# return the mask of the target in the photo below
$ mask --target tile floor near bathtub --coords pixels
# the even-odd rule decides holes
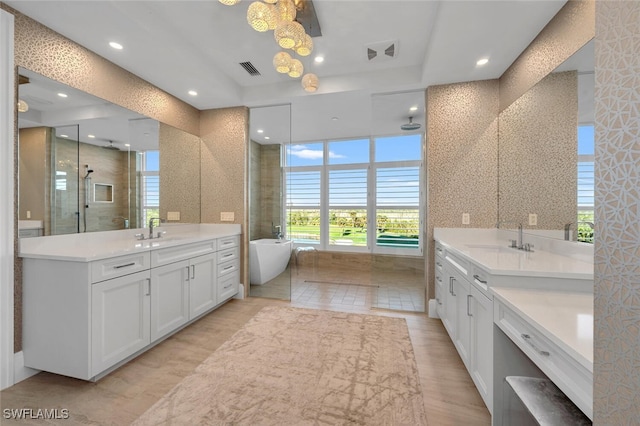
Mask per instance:
[[[328,303],[335,306],[375,308],[417,312],[425,312],[425,296],[424,279],[421,273],[417,274],[413,271],[395,271],[391,272],[377,271],[371,273],[342,269],[317,268],[312,265],[308,265],[296,267],[294,264],[279,276],[263,285],[251,285],[250,294],[254,297],[264,297],[288,300],[299,306],[322,304]]]

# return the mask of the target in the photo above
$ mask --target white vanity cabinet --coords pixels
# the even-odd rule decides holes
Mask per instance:
[[[107,257],[92,261],[24,257],[23,264],[23,349],[25,366],[85,380],[95,380],[210,311],[237,294],[239,286],[239,236],[233,235],[174,244],[162,241],[150,243],[148,249],[119,256]]]
[[[150,334],[150,276],[148,270],[100,282],[91,286],[91,373],[89,377],[96,375],[137,352],[151,343]],[[80,353],[74,355],[79,358]]]
[[[475,265],[447,250],[436,241],[436,297],[439,283],[437,276],[443,277],[444,286],[443,308],[438,310],[443,323],[461,358],[489,410],[492,410],[493,390],[492,386],[493,378],[493,306],[485,282],[487,277]],[[442,273],[439,269],[438,263],[442,263]]]

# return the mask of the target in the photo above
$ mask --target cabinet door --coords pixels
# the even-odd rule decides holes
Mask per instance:
[[[149,271],[143,271],[137,273],[93,284],[91,288],[92,310],[92,321],[91,325],[92,335],[92,362],[91,371],[93,377],[143,348],[150,343],[150,330],[149,323],[150,301],[149,293],[150,285],[150,278]]]
[[[444,309],[445,314],[442,319],[443,323],[449,334],[451,339],[455,342],[456,334],[456,325],[457,315],[456,311],[457,307],[457,296],[454,289],[454,283],[455,277],[447,273],[446,278],[444,300]]]
[[[468,293],[470,284],[464,278],[456,276],[453,282],[453,288],[456,295],[456,332],[455,345],[465,365],[469,370],[470,360],[470,335],[471,317],[470,296]]]
[[[189,261],[183,261],[151,269],[151,341],[154,341],[183,325],[189,320],[189,286],[188,282],[189,278]]]
[[[216,306],[218,302],[216,280],[216,274],[217,266],[215,253],[197,257],[190,260],[190,279],[189,283],[190,299],[190,314],[189,318],[192,319]]]
[[[492,411],[493,387],[492,389],[493,375],[493,302],[472,285],[470,287],[472,320],[471,321],[471,365],[470,372],[473,380],[479,392],[483,398],[489,410]]]

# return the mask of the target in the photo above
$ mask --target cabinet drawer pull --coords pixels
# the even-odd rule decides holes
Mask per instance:
[[[231,269],[235,267],[235,265],[230,265],[228,266],[224,268],[223,267],[223,271],[225,271]]]
[[[150,288],[151,280],[152,279],[148,278],[146,279],[145,280],[147,285],[146,286],[146,290],[145,295],[148,296],[150,295],[151,287]]]
[[[479,275],[475,274],[477,275],[473,275],[473,278],[478,281],[478,282],[486,285],[488,281],[480,279]]]
[[[193,265],[191,266],[192,270],[191,275],[191,279],[195,279],[195,265]]]
[[[113,266],[113,269],[118,269],[126,267],[133,266],[137,263],[133,262],[132,262],[130,263],[121,265]]]
[[[453,291],[453,283],[455,280],[455,278],[454,277],[450,277],[450,290],[449,290],[451,295],[455,297],[456,295]]]
[[[470,312],[470,298],[474,297],[470,294],[468,294],[467,297],[467,315],[471,317],[472,316],[473,316]]]
[[[442,282],[442,280],[440,276],[436,276],[436,280],[439,282]]]
[[[223,288],[223,289],[227,289],[233,286],[233,283],[232,283],[228,285],[224,287]]]
[[[442,268],[442,264],[440,262],[436,262],[437,267],[441,269]]]
[[[541,350],[532,342],[530,334],[522,333],[521,336],[526,343],[530,345],[533,349],[541,355],[544,356],[550,356],[550,352]]]

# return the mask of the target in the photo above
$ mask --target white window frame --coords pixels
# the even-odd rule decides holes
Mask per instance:
[[[292,166],[286,161],[284,184],[284,198],[287,198],[288,173],[302,171],[320,171],[320,244],[306,243],[300,243],[295,245],[313,245],[320,250],[342,252],[385,254],[420,257],[424,254],[424,223],[426,198],[423,184],[425,176],[423,157],[425,146],[424,133],[408,133],[400,135],[383,135],[366,137],[338,138],[327,140],[316,140],[305,142],[293,142],[285,146],[290,147],[296,145],[314,144],[323,143],[323,160],[322,165],[305,166]],[[409,248],[380,246],[376,245],[377,225],[377,169],[402,167],[419,167],[419,201],[418,205],[419,223],[418,235],[419,241],[418,247]],[[353,206],[329,206],[329,172],[335,170],[350,170],[367,168],[367,205],[363,207],[367,213],[367,246],[329,245],[329,209],[353,209]],[[418,134],[421,139],[420,147],[421,151],[420,160],[375,162],[375,139],[391,136],[409,136]],[[329,143],[346,141],[369,139],[369,163],[329,164]],[[283,217],[287,217],[288,210],[310,208],[306,206],[288,205],[283,202]],[[384,206],[383,210],[404,209],[414,209],[415,206],[399,206]],[[289,234],[288,223],[286,233]]]

